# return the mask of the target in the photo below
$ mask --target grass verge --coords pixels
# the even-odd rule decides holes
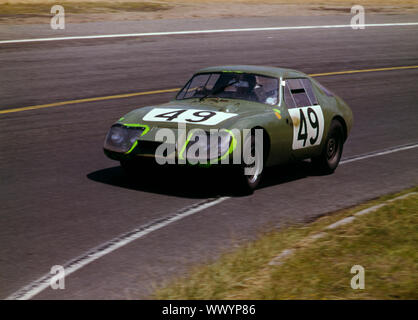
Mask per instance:
[[[395,195],[386,196],[359,206],[325,216],[310,224],[290,227],[260,236],[258,240],[245,244],[233,252],[225,253],[216,261],[208,265],[197,266],[185,277],[176,279],[167,285],[156,290],[154,298],[161,299],[418,299],[418,194],[392,202],[374,212],[357,217],[352,223],[327,231],[325,236],[314,241],[305,240],[310,236],[322,231],[327,226],[365,208],[378,204],[402,194],[418,191],[417,187]],[[365,290],[353,290],[350,285],[351,278],[355,275],[350,272],[352,265],[362,265],[365,270]],[[269,265],[269,262],[280,254],[283,249],[295,248],[294,254],[285,259],[281,265]]]
[[[366,7],[366,14],[413,14],[418,12],[418,0],[370,0],[364,1],[342,0],[231,0],[226,2],[222,0],[144,0],[140,1],[132,0],[64,0],[60,1],[52,0],[0,0],[0,23],[12,24],[23,23],[49,23],[51,6],[55,4],[64,5],[67,23],[75,23],[99,21],[147,20],[166,19],[224,18],[239,17],[269,17],[323,15],[334,14],[350,15],[350,8],[357,3]]]
[[[1,5],[0,10],[0,14],[5,15],[33,15],[46,16],[50,17],[51,15],[50,11],[53,4],[58,4],[64,7],[66,12],[73,14],[109,13],[130,12],[151,12],[170,9],[169,5],[165,3],[147,2],[123,2],[101,1],[96,1],[92,2],[86,1],[59,1],[56,3],[41,2],[35,3],[11,3],[7,2]]]

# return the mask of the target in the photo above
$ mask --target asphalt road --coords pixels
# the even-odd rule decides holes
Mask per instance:
[[[102,145],[108,127],[124,113],[136,107],[165,102],[174,96],[170,93],[69,105],[0,115],[0,298],[4,298],[48,272],[53,265],[60,265],[121,234],[210,197],[230,195],[219,183],[221,177],[202,172],[185,176],[175,172],[164,172],[145,184],[133,184],[126,180],[118,164],[103,156]],[[119,39],[90,40],[0,45],[0,110],[82,98],[179,87],[198,69],[212,65],[235,64],[253,64],[288,67],[312,73],[399,66],[418,65],[418,26],[402,27],[368,28],[364,30],[339,29],[235,33]],[[306,164],[271,169],[261,188],[252,196],[232,198],[152,233],[88,265],[68,277],[65,290],[47,290],[34,297],[42,299],[106,299],[147,298],[155,285],[182,273],[194,264],[209,260],[238,243],[256,237],[260,231],[299,221],[308,221],[334,210],[354,205],[368,199],[416,185],[418,181],[418,152],[417,148],[340,165],[334,175],[316,176]],[[354,126],[344,151],[343,158],[418,142],[418,69],[324,76],[317,79],[342,97],[354,110]],[[305,18],[282,22],[289,25],[338,23],[339,17]],[[245,20],[234,20],[234,26],[270,26],[272,21]],[[27,26],[8,30],[6,35],[33,36],[33,29]],[[418,21],[418,16],[373,18],[381,21]],[[205,21],[205,26],[218,27],[218,21]],[[180,31],[190,26],[178,26]]]

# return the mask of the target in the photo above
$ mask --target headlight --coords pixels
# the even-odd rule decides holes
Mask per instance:
[[[127,127],[120,124],[116,124],[112,126],[107,135],[104,144],[104,148],[108,150],[117,152],[122,153],[126,153],[131,150],[131,149],[143,132],[144,128],[138,127]]]
[[[211,160],[219,158],[225,154],[229,150],[232,138],[229,132],[225,131],[213,131],[209,133],[202,130],[196,130],[192,135],[187,145],[186,151],[188,160]]]

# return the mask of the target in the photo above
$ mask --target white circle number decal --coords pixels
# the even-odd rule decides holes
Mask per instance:
[[[324,127],[324,120],[322,110],[319,105],[305,107],[289,109],[289,113],[293,123],[293,141],[292,148],[293,150],[298,149],[319,145],[321,143]]]

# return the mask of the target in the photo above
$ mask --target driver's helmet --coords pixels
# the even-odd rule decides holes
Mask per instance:
[[[249,95],[254,93],[254,89],[256,85],[256,79],[254,75],[248,74],[243,74],[238,84],[237,85],[237,93],[241,95]]]

